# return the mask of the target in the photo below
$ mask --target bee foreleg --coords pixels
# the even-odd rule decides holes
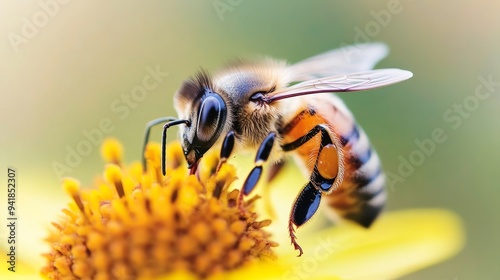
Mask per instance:
[[[218,165],[216,170],[219,171],[221,167],[227,160],[232,152],[234,147],[235,139],[234,133],[233,131],[229,131],[226,135],[223,142],[220,153],[220,157]]]
[[[248,195],[254,188],[257,184],[261,176],[262,172],[262,164],[268,159],[272,149],[276,136],[275,132],[271,132],[263,141],[259,147],[254,162],[255,162],[255,166],[249,174],[246,179],[243,185],[239,197],[238,202],[240,206],[244,195]]]

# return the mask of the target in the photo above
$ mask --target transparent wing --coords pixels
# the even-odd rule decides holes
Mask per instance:
[[[346,75],[339,75],[306,81],[297,84],[287,88],[267,94],[266,99],[268,103],[282,99],[310,94],[330,92],[343,92],[367,90],[397,83],[408,79],[413,76],[412,72],[399,69],[376,69],[376,70],[354,73]]]
[[[388,54],[388,49],[386,45],[381,43],[367,43],[348,46],[326,52],[304,60],[290,66],[291,76],[291,81],[304,81],[337,75],[353,73],[370,70],[382,59]]]

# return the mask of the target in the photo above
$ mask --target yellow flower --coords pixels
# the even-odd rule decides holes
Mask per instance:
[[[45,255],[46,263],[42,270],[42,277],[52,279],[196,279],[200,278],[219,279],[394,279],[447,259],[457,253],[464,244],[462,224],[456,215],[445,210],[433,209],[415,209],[384,214],[369,230],[347,223],[332,227],[325,227],[321,219],[315,219],[298,230],[299,240],[305,254],[298,259],[287,236],[286,222],[289,205],[284,207],[281,203],[289,199],[272,200],[276,214],[272,225],[261,202],[269,198],[248,197],[239,208],[237,200],[239,193],[235,166],[227,162],[217,171],[218,160],[216,152],[206,154],[199,166],[198,176],[188,174],[181,147],[178,143],[169,145],[167,155],[167,176],[161,176],[159,144],[150,144],[146,152],[148,170],[144,173],[141,164],[125,165],[122,161],[122,148],[118,141],[109,139],[103,144],[102,155],[107,164],[103,175],[96,180],[95,187],[87,190],[81,189],[78,180],[66,178],[62,185],[73,200],[54,225],[47,239],[51,249]],[[288,176],[289,183],[296,184],[296,176]],[[0,272],[1,278],[13,275]],[[277,196],[291,192],[286,189]]]
[[[68,178],[63,181],[63,185],[74,201],[59,222],[54,224],[55,229],[47,239],[53,249],[46,256],[48,263],[41,272],[51,279],[133,279],[159,276],[181,271],[185,271],[202,278],[233,270],[255,260],[268,259],[274,256],[271,249],[276,243],[270,240],[270,234],[262,229],[270,224],[270,220],[258,220],[257,214],[253,211],[255,198],[244,201],[240,208],[237,204],[238,190],[228,188],[235,178],[235,169],[226,163],[218,172],[207,168],[200,176],[207,179],[199,181],[195,175],[188,176],[187,171],[181,163],[182,153],[179,145],[171,145],[169,156],[168,176],[162,176],[159,167],[159,145],[149,145],[147,156],[149,164],[148,172],[143,173],[141,165],[135,163],[129,167],[121,166],[118,142],[110,140],[104,144],[103,154],[108,163],[96,189],[84,191],[80,189],[78,181]]]

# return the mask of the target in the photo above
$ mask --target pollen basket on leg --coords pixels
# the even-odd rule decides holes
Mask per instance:
[[[219,171],[215,171],[218,162],[209,155],[199,164],[204,165],[203,180],[194,175],[189,175],[185,167],[174,162],[184,155],[178,143],[168,145],[167,158],[169,159],[167,176],[163,177],[160,172],[159,145],[150,144],[145,154],[149,164],[148,171],[143,173],[140,165],[134,164],[128,167],[116,162],[117,156],[112,159],[105,178],[97,179],[98,188],[84,190],[76,180],[66,179],[64,185],[73,200],[54,226],[46,240],[52,249],[45,256],[46,264],[41,273],[50,279],[132,279],[165,276],[180,270],[186,271],[199,278],[204,278],[219,272],[232,270],[259,259],[273,257],[272,247],[277,246],[270,238],[270,234],[264,230],[270,220],[260,220],[254,209],[255,197],[243,201],[244,213],[239,210],[236,201],[240,191],[230,189],[236,173],[234,166],[228,163],[222,165]]]
[[[318,171],[323,178],[328,179],[333,179],[337,176],[339,167],[338,160],[338,152],[333,144],[329,144],[322,148],[318,157],[317,167]]]

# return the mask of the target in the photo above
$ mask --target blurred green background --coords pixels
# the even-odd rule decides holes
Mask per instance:
[[[378,41],[387,43],[392,52],[377,67],[395,67],[411,70],[415,78],[398,85],[366,92],[341,95],[366,131],[377,150],[387,171],[397,175],[402,163],[419,149],[414,141],[430,138],[436,128],[443,130],[447,137],[408,174],[390,186],[388,210],[418,207],[437,207],[451,209],[463,218],[467,229],[467,244],[462,253],[450,260],[408,276],[403,279],[497,279],[500,274],[499,251],[500,212],[498,205],[500,189],[493,176],[498,171],[500,151],[496,145],[500,135],[498,84],[494,84],[488,97],[481,101],[473,96],[482,78],[500,82],[500,22],[498,1],[410,1],[252,1],[248,0],[184,1],[69,1],[49,7],[40,4],[54,1],[5,1],[0,2],[0,126],[0,158],[3,178],[7,165],[18,169],[21,257],[40,241],[29,236],[44,237],[44,226],[68,200],[62,192],[54,164],[60,163],[69,167],[58,175],[79,177],[86,184],[90,184],[94,175],[102,170],[98,145],[86,146],[88,154],[72,167],[67,164],[68,149],[73,150],[105,121],[107,129],[102,135],[120,138],[126,148],[126,161],[139,159],[145,122],[160,116],[173,115],[172,95],[182,81],[201,67],[213,70],[232,58],[263,54],[295,62],[321,52],[358,41]],[[141,96],[140,100],[127,99],[136,86],[140,86],[149,69],[157,68],[169,75],[159,78],[156,86]],[[28,215],[39,208],[38,216]],[[489,93],[484,86],[480,93]],[[6,201],[1,201],[2,212]]]

